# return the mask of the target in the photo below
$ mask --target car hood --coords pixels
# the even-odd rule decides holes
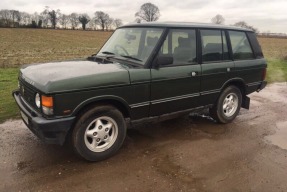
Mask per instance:
[[[30,65],[24,67],[20,69],[20,80],[25,82],[35,87],[42,92],[47,94],[57,92],[63,92],[102,87],[113,86],[125,85],[130,83],[128,71],[124,66],[118,63],[103,64],[92,61],[67,61],[61,62]]]

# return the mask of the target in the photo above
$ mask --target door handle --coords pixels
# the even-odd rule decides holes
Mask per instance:
[[[196,76],[198,73],[199,72],[191,72],[191,76]]]
[[[227,72],[230,72],[230,68],[227,68]]]

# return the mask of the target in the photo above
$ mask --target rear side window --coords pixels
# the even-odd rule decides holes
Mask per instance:
[[[245,32],[229,31],[230,38],[232,50],[233,52],[233,58],[236,60],[240,60],[253,59],[254,57],[254,55],[247,37]]]
[[[253,32],[247,32],[247,35],[249,39],[255,55],[257,59],[258,58],[262,58],[264,57],[262,51],[261,46],[260,46],[258,41],[256,37],[256,34]]]
[[[202,53],[202,61],[205,62],[215,62],[229,59],[226,37],[225,32],[220,30],[201,30]]]

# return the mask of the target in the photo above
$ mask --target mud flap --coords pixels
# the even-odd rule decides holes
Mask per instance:
[[[249,109],[250,103],[250,98],[248,96],[244,96],[242,99],[242,103],[241,107],[247,109]]]

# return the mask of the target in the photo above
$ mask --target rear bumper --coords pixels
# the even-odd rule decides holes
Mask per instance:
[[[267,84],[267,81],[262,81],[262,82],[258,88],[257,91],[258,92],[265,88]]]
[[[34,110],[22,99],[20,94],[18,90],[17,90],[12,93],[15,100],[22,113],[23,113],[25,118],[24,119],[22,114],[22,118],[27,127],[38,137],[45,143],[50,144],[58,144],[62,145],[64,142],[67,134],[71,127],[72,127],[75,117],[62,118],[58,119],[48,119],[44,118],[41,114]]]

